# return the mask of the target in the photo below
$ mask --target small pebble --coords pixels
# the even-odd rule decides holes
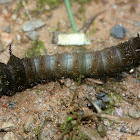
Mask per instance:
[[[48,106],[46,105],[48,104],[43,104],[44,107]]]
[[[134,26],[139,27],[140,25],[140,21],[135,21],[134,24]]]
[[[80,110],[79,115],[84,115],[84,110]]]
[[[106,104],[101,101],[103,100],[96,100],[95,103],[96,104],[98,105],[100,109],[105,110],[107,108]]]
[[[72,79],[67,78],[69,79],[66,79],[64,83],[66,87],[70,87],[72,85],[71,80]]]
[[[92,110],[93,106],[88,100],[88,104],[87,105],[90,110],[91,108]]]
[[[108,95],[107,96],[105,92],[102,92],[95,94],[95,97],[100,100],[101,100],[105,103],[109,102],[110,100],[109,96]]]
[[[129,75],[128,73],[124,72],[122,72],[122,77],[125,78]]]
[[[101,101],[103,100],[98,100],[94,101],[95,103],[96,104],[97,104],[99,108],[103,110],[106,109],[106,105]],[[93,112],[96,112],[96,110],[94,106],[93,106],[89,101],[87,105],[88,107],[88,108],[93,110]]]
[[[126,133],[126,129],[123,125],[122,128],[121,127],[120,132]]]
[[[8,132],[3,136],[3,140],[18,140],[14,133],[12,132]]]
[[[100,124],[97,128],[97,130],[101,137],[102,137],[106,136],[107,132],[107,129],[104,124]]]
[[[45,8],[45,10],[49,11],[50,10],[50,6],[48,5],[46,5]]]
[[[17,15],[13,14],[11,17],[11,18],[14,22],[17,18]]]
[[[134,134],[138,132],[139,130],[140,132],[140,123],[133,123],[132,127],[131,128],[132,134]]]
[[[44,26],[46,23],[41,20],[33,20],[31,21],[27,21],[22,27],[23,31],[27,32],[35,30]]]
[[[41,104],[42,100],[43,99],[38,99],[38,103],[39,101]]]
[[[135,118],[135,119],[140,118],[140,111],[134,106],[133,106],[129,109],[129,113],[128,111],[130,117]]]
[[[20,41],[21,39],[21,37],[18,33],[17,35],[17,40]]]
[[[122,95],[124,98],[126,96],[123,92]]]
[[[77,86],[73,85],[69,87],[71,88],[69,89],[76,90]]]
[[[134,73],[134,71],[136,70],[132,69],[128,72],[130,73]]]
[[[9,108],[12,109],[16,108],[15,107],[15,102],[10,102],[9,104]]]
[[[113,7],[111,8],[116,10],[118,6],[115,4],[114,4],[111,6]]]
[[[109,96],[107,95],[106,95],[100,99],[105,103],[108,103],[110,100]]]
[[[7,122],[3,122],[3,123],[0,129],[4,131],[10,131],[14,129],[16,127],[15,124],[9,121]]]
[[[108,128],[110,127],[110,123],[108,119],[104,119],[103,121],[105,126]]]
[[[32,124],[34,120],[33,119],[30,115],[26,122],[24,126],[24,132],[26,133],[31,131],[32,129]]]
[[[8,24],[8,27],[7,25],[3,31],[9,33],[11,32],[11,28]]]
[[[123,39],[125,37],[126,31],[122,24],[121,24],[114,26],[111,30],[110,34],[114,37],[118,39]]]
[[[98,99],[100,99],[106,95],[106,93],[102,92],[95,94],[95,97]]]
[[[34,103],[38,103],[38,101],[34,101]]]
[[[39,33],[35,31],[30,31],[32,32],[29,32],[25,35],[28,37],[32,40],[34,41],[38,39],[40,35]]]
[[[132,75],[133,78],[136,78],[136,73],[135,71]]]
[[[29,111],[27,108],[23,107],[23,109],[27,114]]]
[[[115,108],[115,112],[116,112],[118,116],[123,117],[123,111],[121,107],[117,108]]]

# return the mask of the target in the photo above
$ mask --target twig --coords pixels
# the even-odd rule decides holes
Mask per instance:
[[[101,113],[102,111],[98,105],[91,99],[86,95],[85,96],[90,103],[94,106],[98,113]]]
[[[81,116],[80,115],[81,119],[82,120],[83,120],[87,118],[91,119],[94,117],[92,116],[100,117],[105,119],[114,120],[112,121],[117,121],[121,122],[119,121],[128,122],[135,122],[133,119],[123,118],[118,117],[113,115],[113,116],[108,114],[100,113],[96,113],[94,112],[89,114]],[[74,119],[78,119],[78,116],[71,115],[73,116],[70,116]]]
[[[90,26],[97,16],[98,16],[106,10],[103,11],[98,13],[89,20],[83,27],[78,30],[79,33],[81,30],[84,30],[84,33],[86,33]],[[85,31],[84,29],[85,27]]]
[[[22,0],[21,2],[24,8],[27,15],[30,20],[32,19],[32,18],[29,12],[25,2],[26,1]]]
[[[132,119],[125,118],[121,118],[116,116],[112,116],[107,114],[102,113],[102,111],[97,104],[94,103],[94,101],[91,101],[93,100],[88,97],[87,96],[87,95],[84,96],[88,99],[87,100],[91,102],[91,103],[96,109],[98,113],[93,112],[92,114],[88,114],[87,116],[85,115],[86,116],[81,116],[81,119],[83,119],[87,117],[88,118],[90,118],[94,116],[105,118],[110,120],[119,121],[123,121],[130,122],[131,120]]]

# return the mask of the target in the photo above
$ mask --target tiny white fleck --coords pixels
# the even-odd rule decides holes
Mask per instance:
[[[42,102],[42,99],[38,99],[39,102]]]
[[[128,72],[133,73],[134,71],[134,69],[132,69]]]

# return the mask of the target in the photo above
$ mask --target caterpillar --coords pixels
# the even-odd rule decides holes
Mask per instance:
[[[140,38],[138,33],[137,37],[134,37],[123,43],[118,44],[118,45],[103,49],[104,50],[90,52],[68,53],[64,53],[52,55],[44,55],[33,58],[23,58],[21,59],[12,54],[12,52],[10,49],[10,58],[7,64],[7,65],[3,63],[0,63],[0,96],[5,95],[9,96],[13,95],[17,92],[22,91],[25,89],[30,88],[34,86],[39,83],[45,83],[52,80],[57,80],[63,77],[65,78],[69,77],[70,78],[78,78],[81,72],[84,77],[91,77],[96,78],[106,76],[110,76],[116,73],[119,73],[123,71],[129,70],[134,67],[138,66],[140,63]]]

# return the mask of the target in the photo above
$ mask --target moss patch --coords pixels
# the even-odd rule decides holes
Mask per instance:
[[[27,53],[26,51],[26,56],[29,57],[33,57],[45,54],[46,49],[45,48],[44,42],[40,40],[36,40],[38,41],[33,41],[32,43],[32,47],[28,49]]]
[[[44,4],[48,4],[49,5],[51,9],[56,7],[63,1],[61,0],[37,0],[38,5],[41,7],[45,6],[44,5]]]

